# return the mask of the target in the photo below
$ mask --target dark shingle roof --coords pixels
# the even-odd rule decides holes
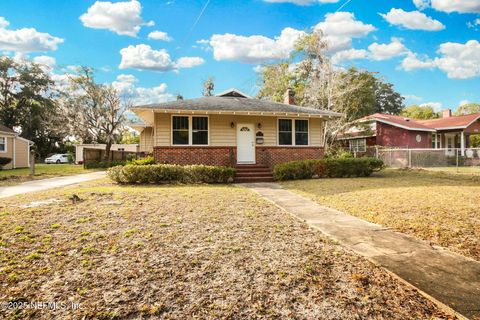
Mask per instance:
[[[12,134],[15,134],[15,131],[1,124],[0,125],[0,132],[4,132]]]
[[[185,111],[204,111],[247,112],[271,112],[304,114],[305,115],[322,115],[327,116],[340,117],[342,114],[334,112],[306,107],[277,103],[269,101],[249,98],[231,97],[224,97],[210,96],[212,97],[207,97],[185,100],[180,100],[156,104],[152,104],[140,106],[136,106],[131,109],[140,109],[180,110]]]

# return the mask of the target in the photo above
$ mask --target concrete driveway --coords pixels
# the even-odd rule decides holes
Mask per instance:
[[[22,183],[18,185],[0,187],[0,198],[4,198],[26,193],[47,190],[84,182],[93,180],[105,177],[106,173],[103,171],[97,172],[68,176],[45,179],[26,182]]]

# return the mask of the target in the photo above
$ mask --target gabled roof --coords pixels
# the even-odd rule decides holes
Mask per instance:
[[[5,133],[12,134],[16,134],[15,131],[1,124],[0,125],[0,132]]]
[[[218,94],[215,95],[218,97],[239,97],[248,98],[252,98],[252,97],[246,94],[235,88],[231,88],[229,89],[224,91]]]
[[[364,117],[358,120],[359,122],[363,122],[371,120],[377,121],[383,123],[402,128],[407,130],[414,131],[420,131],[435,132],[435,129],[418,122],[418,120],[416,120],[400,116],[376,113],[375,114]]]
[[[462,129],[466,128],[471,125],[475,121],[480,119],[480,113],[476,113],[474,114],[458,116],[453,116],[444,118],[427,120],[415,120],[419,123],[427,127],[439,130],[454,129]]]
[[[234,114],[259,115],[264,114],[283,116],[291,115],[306,116],[312,116],[341,117],[342,114],[330,111],[322,110],[308,107],[304,107],[279,103],[252,98],[225,96],[212,96],[194,99],[173,101],[155,104],[136,106],[130,109],[135,112],[146,110],[170,112],[191,112],[219,114]]]

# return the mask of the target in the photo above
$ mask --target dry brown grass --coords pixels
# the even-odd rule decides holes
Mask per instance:
[[[322,204],[348,213],[355,216],[413,235],[437,245],[447,247],[456,252],[480,261],[480,179],[475,176],[469,176],[430,172],[421,170],[386,170],[368,178],[308,180],[287,182],[282,184],[286,188],[302,194]]]
[[[429,301],[390,277],[387,273],[361,258],[328,241],[321,235],[248,190],[232,186],[121,187],[101,180],[76,187],[5,199],[0,203],[0,301],[52,301],[81,303],[79,310],[0,310],[0,318],[50,319],[54,317],[69,319],[89,318],[102,319],[125,318],[216,318],[393,319],[444,317]],[[61,200],[45,202],[31,207],[31,202],[48,199]],[[80,197],[71,201],[73,192]]]

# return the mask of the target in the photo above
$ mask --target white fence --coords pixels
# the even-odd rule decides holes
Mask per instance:
[[[462,149],[388,149],[378,148],[375,152],[376,156],[384,161],[385,164],[390,167],[403,168],[408,167],[412,168],[419,167],[455,167],[476,166],[480,167],[480,148],[466,148],[462,154]]]

